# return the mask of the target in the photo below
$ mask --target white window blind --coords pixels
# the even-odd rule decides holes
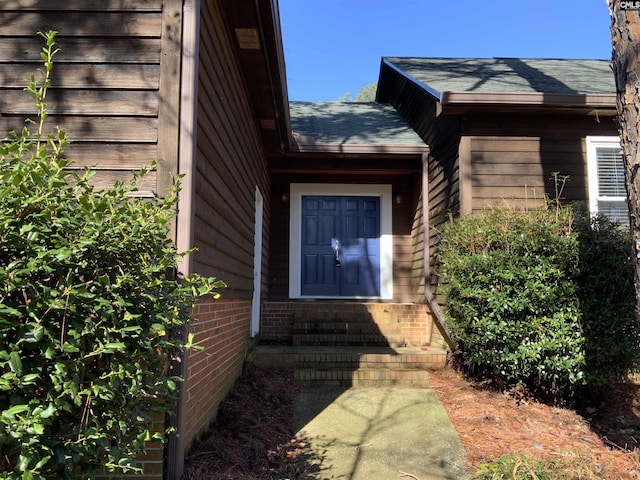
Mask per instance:
[[[624,164],[618,137],[587,137],[587,145],[590,205],[592,213],[600,213],[623,225],[628,223],[628,207],[626,199],[626,191],[624,173]]]

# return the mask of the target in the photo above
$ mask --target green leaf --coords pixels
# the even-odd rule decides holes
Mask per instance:
[[[22,374],[22,362],[19,354],[17,351],[13,351],[9,354],[9,358],[8,362],[11,369],[17,376],[21,376]]]
[[[25,334],[25,341],[32,343],[37,342],[39,342],[43,337],[44,333],[44,329],[45,328],[40,325],[35,325],[33,329]]]
[[[0,304],[0,315],[3,316],[22,317],[22,316],[21,312],[17,309],[9,306],[8,305]]]
[[[151,325],[151,329],[153,330],[156,335],[164,336],[166,333],[165,326],[159,323],[155,323]]]
[[[46,419],[51,417],[56,414],[57,410],[57,409],[54,404],[49,404],[47,408],[40,413],[40,417]]]
[[[62,345],[62,350],[66,353],[76,353],[80,352],[80,349],[74,345],[67,343],[66,343]]]
[[[112,343],[108,343],[104,345],[104,351],[107,353],[113,353],[115,352],[124,350],[127,346],[122,342],[116,342]]]
[[[122,332],[141,332],[143,331],[142,327],[135,325],[137,326],[130,326],[124,327],[119,330]]]
[[[21,380],[23,385],[34,383],[39,377],[39,374],[35,373],[31,373],[33,374],[28,374],[24,376],[23,376]]]
[[[36,464],[33,470],[36,471],[42,469],[45,465],[51,458],[50,454],[40,459]]]
[[[17,414],[22,413],[30,409],[28,404],[21,404],[19,405],[15,405],[11,407],[3,412],[3,416],[9,417],[13,417]]]

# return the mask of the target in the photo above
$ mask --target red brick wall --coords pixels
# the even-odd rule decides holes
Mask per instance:
[[[215,418],[219,405],[231,389],[235,381],[240,376],[247,351],[250,334],[251,300],[218,300],[201,301],[196,307],[193,314],[196,320],[192,327],[195,344],[201,346],[202,350],[190,352],[187,362],[187,371],[185,377],[184,392],[186,403],[184,413],[184,428],[183,434],[185,448],[189,448],[194,439],[207,428]]]
[[[263,343],[267,343],[271,342],[278,343],[291,343],[293,327],[294,303],[288,302],[266,302],[262,304],[261,315],[261,321],[260,338]]]
[[[319,302],[264,302],[262,308],[261,339],[263,343],[275,342],[287,344],[292,339],[293,323],[296,311],[315,312],[321,319],[323,315],[332,318],[341,311],[351,315],[355,309],[360,312],[365,311],[370,320],[376,324],[382,334],[388,334],[388,338],[397,336],[398,331],[407,345],[416,346],[431,345],[441,343],[442,339],[440,335],[434,335],[433,321],[427,305],[423,304],[399,303],[357,303]]]

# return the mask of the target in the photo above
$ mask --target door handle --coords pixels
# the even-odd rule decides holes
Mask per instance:
[[[335,265],[336,267],[340,267],[341,265],[340,256],[340,244],[339,240],[336,239],[335,242],[335,248],[334,246],[335,254]]]

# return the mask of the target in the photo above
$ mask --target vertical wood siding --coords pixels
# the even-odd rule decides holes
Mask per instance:
[[[259,133],[235,58],[233,40],[223,23],[219,1],[202,2],[198,106],[195,221],[195,245],[198,249],[194,257],[194,268],[197,272],[222,279],[228,286],[222,293],[223,298],[251,299],[253,287],[253,275],[255,186],[259,186],[265,202],[263,266],[264,279],[267,271],[269,219],[269,178]],[[268,284],[263,280],[263,292],[267,291]]]
[[[163,18],[163,10],[176,4],[176,0],[6,0],[0,4],[0,131],[21,130],[25,118],[37,114],[33,102],[23,90],[31,74],[36,74],[42,63],[39,55],[44,42],[36,33],[40,31],[56,30],[59,53],[55,56],[52,85],[47,98],[50,128],[58,125],[66,131],[73,143],[66,149],[66,156],[71,159],[76,167],[95,166],[99,173],[96,177],[97,185],[108,185],[114,181],[129,178],[130,171],[159,158],[163,161],[161,169],[176,171],[176,152],[158,152],[158,130],[175,111],[160,112],[161,56],[168,43],[163,43],[162,32],[170,30],[180,33],[180,17]],[[149,176],[141,188],[150,192],[157,190],[155,173]],[[164,105],[176,105],[177,91],[170,97],[163,97]],[[178,79],[168,76],[164,85],[169,86]]]

